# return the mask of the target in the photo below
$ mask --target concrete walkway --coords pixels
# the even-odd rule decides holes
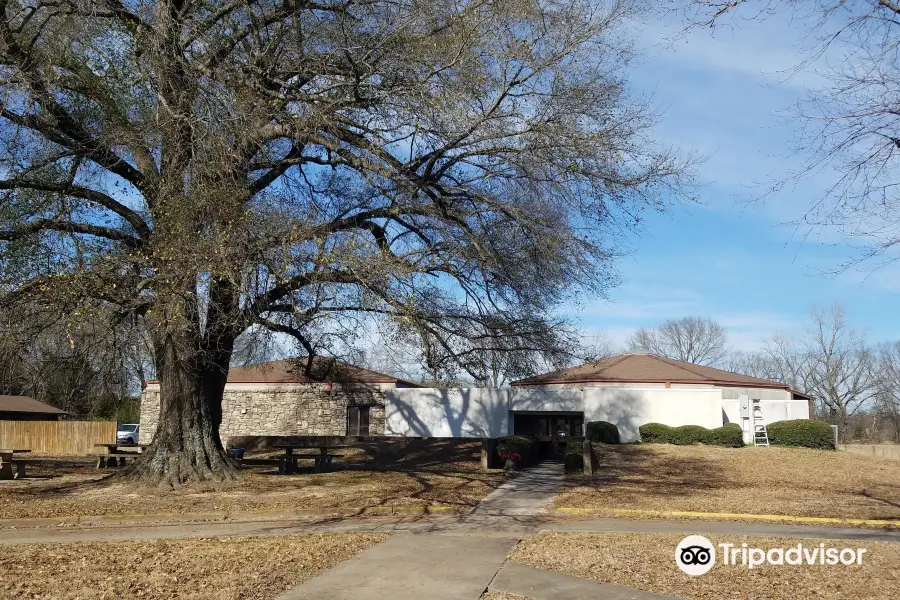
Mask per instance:
[[[673,600],[674,597],[651,593],[620,586],[602,583],[513,563],[506,563],[497,573],[489,586],[490,590],[504,592],[534,600]]]
[[[763,524],[690,520],[658,520],[604,519],[585,521],[557,521],[545,516],[532,517],[468,516],[441,516],[428,515],[412,517],[339,518],[314,521],[283,520],[279,521],[225,522],[147,526],[13,529],[0,529],[0,546],[37,543],[67,543],[93,541],[117,541],[236,536],[274,536],[329,532],[399,532],[438,533],[448,536],[470,536],[509,538],[535,534],[541,531],[667,533],[718,535],[791,537],[801,539],[848,539],[870,541],[900,542],[900,531],[806,526],[785,524]]]
[[[532,516],[546,513],[548,507],[559,490],[564,478],[564,465],[558,462],[545,462],[524,470],[515,477],[504,483],[484,498],[469,516],[477,520],[484,516]]]
[[[900,531],[871,529],[825,527],[794,524],[777,524],[745,523],[721,521],[675,520],[674,521],[611,519],[549,523],[542,527],[543,530],[571,532],[611,532],[666,533],[770,537],[785,537],[803,539],[846,539],[872,541],[900,542]]]
[[[431,534],[396,535],[284,594],[277,600],[478,600],[506,558],[518,539],[451,536]]]

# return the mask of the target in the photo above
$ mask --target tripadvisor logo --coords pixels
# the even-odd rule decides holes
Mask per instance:
[[[703,536],[697,535],[692,535],[683,539],[677,546],[675,552],[675,561],[681,570],[687,574],[693,576],[703,575],[709,571],[715,563],[716,554],[714,546],[708,539]]]
[[[805,546],[802,542],[788,548],[776,547],[767,549],[752,547],[748,544],[720,543],[716,545],[703,536],[693,535],[684,538],[675,548],[675,562],[682,571],[691,576],[704,575],[715,565],[718,547],[722,564],[728,566],[741,566],[752,569],[765,565],[811,566],[862,565],[863,555],[867,552],[867,548],[842,548],[828,547],[823,543],[812,546]]]

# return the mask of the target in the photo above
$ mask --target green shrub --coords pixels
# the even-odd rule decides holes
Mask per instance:
[[[769,441],[772,445],[827,449],[834,449],[834,436],[832,427],[823,421],[801,419],[797,420],[778,421],[767,425]]]
[[[687,425],[674,428],[660,423],[649,423],[639,427],[642,442],[650,443],[666,443],[678,445],[688,445],[699,443],[731,447],[739,447],[743,445],[741,428],[738,424],[728,423],[722,427],[709,430],[699,425]]]
[[[498,454],[511,453],[518,453],[522,458],[522,464],[529,464],[537,459],[539,451],[539,446],[537,440],[531,436],[523,435],[513,435],[500,438],[498,438],[496,447]]]
[[[648,423],[639,427],[641,441],[648,443],[671,443],[674,436],[672,427],[658,423]]]
[[[706,428],[696,425],[686,425],[677,427],[673,429],[674,435],[674,439],[673,443],[677,445],[689,445],[701,442],[708,431]]]
[[[586,431],[586,436],[591,442],[595,442],[609,444],[620,444],[620,434],[617,426],[609,422],[603,421],[587,422]]]
[[[743,433],[741,427],[734,423],[728,423],[721,427],[708,430],[705,432],[701,440],[703,444],[737,448],[743,446]]]

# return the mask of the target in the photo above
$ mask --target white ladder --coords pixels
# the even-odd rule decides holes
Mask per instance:
[[[770,446],[767,432],[767,428],[764,421],[759,399],[753,399],[751,407],[751,426],[753,433],[753,440],[754,446],[763,446],[768,447]]]

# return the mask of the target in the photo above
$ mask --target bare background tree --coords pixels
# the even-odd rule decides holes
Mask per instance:
[[[815,396],[819,403],[821,415],[837,424],[843,439],[852,434],[849,430],[850,419],[860,411],[870,407],[877,390],[873,353],[866,343],[863,333],[848,324],[845,309],[836,303],[828,310],[814,309],[811,314],[811,326],[800,339],[778,336],[768,346],[767,351],[781,366],[783,372],[781,380],[798,390]]]
[[[897,51],[897,40],[900,36],[900,3],[888,0],[688,0],[674,3],[685,12],[690,27],[747,26],[748,20],[783,19],[796,28],[796,44],[803,58],[795,67],[796,71],[813,71],[824,84],[809,88],[808,97],[794,112],[804,125],[794,153],[807,158],[799,169],[771,183],[773,191],[807,176],[833,179],[826,193],[815,201],[795,224],[811,233],[823,228],[835,228],[863,245],[864,250],[850,259],[843,267],[866,260],[877,266],[900,258],[896,251],[900,240],[900,199],[897,173],[900,154],[900,55]]]
[[[578,292],[600,293],[615,280],[611,268],[619,232],[636,224],[641,210],[659,210],[682,189],[685,164],[648,137],[653,114],[627,92],[624,76],[632,51],[623,28],[643,7],[627,0],[513,0],[503,3],[363,0],[205,2],[180,0],[63,0],[49,3],[0,0],[0,174],[0,287],[4,307],[50,306],[76,325],[88,307],[100,306],[116,320],[136,317],[146,323],[161,389],[161,418],[152,447],[121,474],[164,485],[235,478],[218,434],[226,372],[242,335],[264,331],[291,337],[309,356],[351,346],[366,315],[386,320],[461,364],[491,336],[491,351],[519,352],[523,333],[537,330],[556,306]]]
[[[631,351],[647,351],[662,356],[702,365],[714,365],[720,363],[727,355],[727,335],[724,327],[710,318],[694,317],[686,317],[667,321],[655,328],[639,328],[630,338],[628,346]]]
[[[838,425],[842,440],[847,441],[856,435],[855,418],[864,414],[875,415],[876,401],[884,402],[894,393],[900,393],[896,386],[900,381],[891,379],[889,367],[892,358],[886,346],[877,357],[866,341],[865,334],[849,325],[845,309],[838,303],[826,310],[813,309],[810,316],[810,326],[803,331],[778,334],[766,343],[764,350],[750,353],[734,353],[727,361],[728,369],[739,373],[785,383],[798,391],[815,397],[818,417]]]
[[[874,417],[883,421],[886,429],[892,432],[891,441],[900,443],[900,341],[881,345],[878,350],[876,367],[877,381],[877,393],[875,398]],[[877,431],[880,429],[877,424],[873,424],[873,429]]]
[[[69,327],[65,316],[31,311],[27,313],[4,314],[0,326],[0,394],[30,396],[66,411],[76,418],[109,418],[128,423],[136,423],[139,416],[139,395],[146,381],[150,360],[150,348],[144,329],[132,323],[119,323],[115,328],[109,327],[108,319],[97,315],[91,321],[83,321],[79,327]]]

